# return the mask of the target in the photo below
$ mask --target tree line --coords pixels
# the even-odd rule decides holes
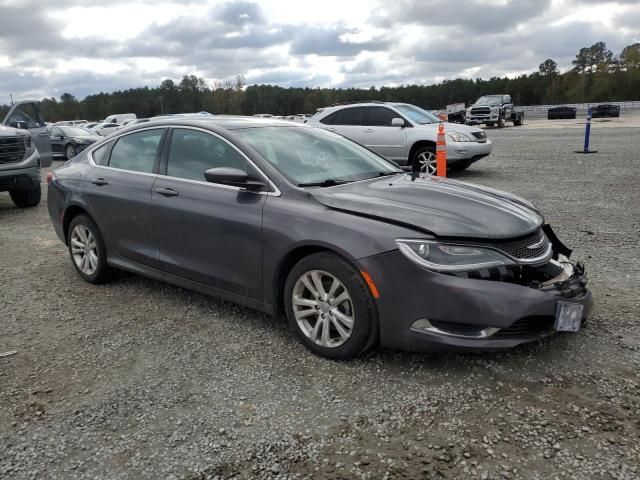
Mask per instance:
[[[450,103],[464,102],[469,103],[484,94],[509,93],[517,105],[528,105],[638,100],[640,89],[640,42],[627,46],[616,56],[602,41],[589,47],[581,48],[573,61],[573,68],[561,74],[554,59],[544,60],[535,72],[511,78],[495,77],[488,79],[454,79],[431,85],[401,85],[396,87],[346,88],[287,88],[271,85],[257,85],[245,86],[245,79],[239,75],[234,81],[216,82],[210,86],[205,79],[186,74],[178,83],[166,78],[158,87],[143,87],[89,95],[80,101],[68,92],[59,98],[43,98],[41,107],[44,117],[49,121],[80,119],[98,120],[114,113],[136,113],[138,117],[149,117],[163,114],[205,111],[216,114],[237,114],[250,115],[258,113],[285,115],[300,113],[313,113],[318,108],[336,103],[365,100],[394,101],[411,103],[429,109],[439,109]],[[9,107],[3,104],[0,109],[2,119]]]

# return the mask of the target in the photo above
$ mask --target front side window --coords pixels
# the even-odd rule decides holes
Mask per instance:
[[[206,181],[204,172],[209,169],[221,167],[229,167],[247,171],[247,160],[227,142],[216,136],[205,132],[187,129],[174,129],[167,162],[167,175],[169,176],[193,180]]]
[[[414,105],[406,104],[393,105],[397,110],[407,117],[413,122],[417,124],[423,124],[438,123],[441,121],[437,117],[429,112],[418,107]]]
[[[385,107],[369,107],[368,112],[366,124],[368,126],[391,126],[391,122],[393,118],[399,118],[399,115],[390,109]]]
[[[334,183],[354,181],[402,172],[393,164],[355,143],[337,134],[321,129],[298,127],[260,127],[240,129],[234,132],[256,150],[284,176],[295,185],[304,186],[309,183],[320,182]]]
[[[30,129],[37,128],[45,125],[35,104],[31,103],[27,103],[18,106],[14,109],[7,121],[8,124],[16,128]]]
[[[153,171],[159,147],[163,132],[163,129],[153,129],[126,135],[118,139],[112,150],[109,162],[110,167],[146,173],[152,173]]]

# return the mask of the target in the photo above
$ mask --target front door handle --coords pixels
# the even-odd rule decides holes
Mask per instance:
[[[179,194],[178,192],[171,188],[158,188],[154,190],[158,193],[164,196],[169,197],[178,196]]]
[[[43,131],[39,133],[39,136],[47,136],[50,134],[46,131]]]
[[[370,133],[374,132],[374,130],[369,128],[367,129],[365,129],[364,132],[366,133]]]
[[[98,186],[103,186],[108,184],[109,182],[103,178],[95,178],[91,180],[91,184],[92,183]]]

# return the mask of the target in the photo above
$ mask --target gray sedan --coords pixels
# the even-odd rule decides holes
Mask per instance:
[[[48,208],[55,230],[68,249],[75,270],[91,284],[107,281],[114,269],[122,269],[216,296],[274,315],[284,314],[296,335],[312,352],[332,358],[350,358],[377,344],[393,348],[423,351],[454,347],[468,349],[506,348],[539,339],[559,331],[577,331],[592,307],[583,265],[569,261],[570,250],[561,243],[532,203],[510,194],[460,182],[404,172],[393,163],[333,132],[277,120],[239,117],[209,117],[205,119],[163,119],[126,128],[92,146],[49,175]]]

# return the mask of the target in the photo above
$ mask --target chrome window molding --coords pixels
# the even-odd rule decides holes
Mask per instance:
[[[216,188],[221,188],[229,190],[244,191],[249,191],[241,187],[238,187],[197,180],[189,179],[156,173],[149,173],[117,168],[106,165],[100,165],[95,163],[93,157],[93,152],[107,143],[111,141],[116,141],[125,136],[135,133],[156,129],[167,129],[171,128],[178,129],[186,129],[198,131],[214,136],[229,145],[241,155],[246,161],[252,165],[274,191],[260,192],[250,192],[256,194],[280,197],[281,192],[277,186],[248,156],[232,143],[223,137],[212,131],[202,128],[190,126],[177,125],[164,125],[162,126],[151,126],[120,134],[113,137],[109,138],[107,142],[102,143],[90,149],[87,154],[90,164],[95,167],[141,175],[154,176],[159,178],[163,178],[210,186]]]

